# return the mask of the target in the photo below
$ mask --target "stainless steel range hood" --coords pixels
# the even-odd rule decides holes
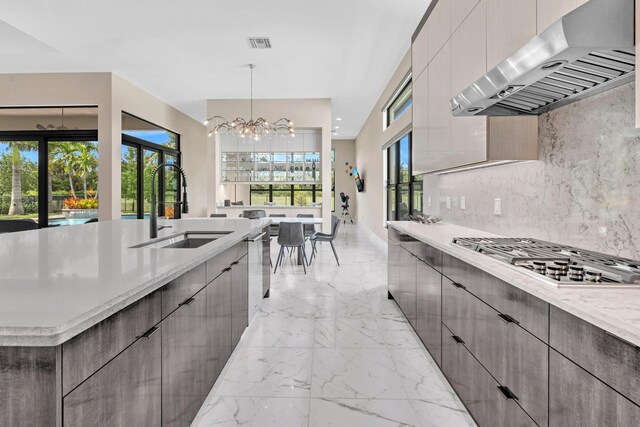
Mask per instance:
[[[537,115],[590,95],[609,89],[632,80],[635,70],[634,27],[634,0],[591,0],[556,22],[451,100],[450,105],[453,116],[475,116]]]

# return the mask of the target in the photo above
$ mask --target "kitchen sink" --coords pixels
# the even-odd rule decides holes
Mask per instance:
[[[168,249],[193,249],[198,248],[214,241],[233,232],[231,231],[217,231],[213,232],[203,231],[190,231],[173,235],[136,245],[130,248],[145,248]]]

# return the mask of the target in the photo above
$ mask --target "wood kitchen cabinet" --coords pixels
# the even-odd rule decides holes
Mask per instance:
[[[450,13],[451,17],[451,31],[453,34],[481,0],[455,0],[451,2],[451,9]]]
[[[231,292],[232,308],[232,326],[231,330],[232,346],[234,349],[248,325],[248,256],[246,255],[241,258],[231,263],[231,281],[232,288]]]
[[[414,174],[421,174],[429,171],[428,156],[428,146],[429,142],[428,137],[428,83],[429,69],[428,67],[419,75],[413,77],[412,90],[413,101],[412,108],[412,142],[411,146],[412,152],[412,170]]]
[[[269,297],[271,280],[271,272],[270,268],[271,258],[271,244],[270,225],[262,229],[264,233],[262,240],[263,257],[262,272],[262,297]]]
[[[425,25],[416,36],[412,43],[411,49],[412,69],[412,75],[414,80],[422,74],[428,64],[427,43],[427,30]]]
[[[162,322],[162,414],[163,426],[188,426],[195,416],[209,391],[208,387],[209,367],[208,353],[207,303],[206,292],[201,292],[183,301],[179,308]]]
[[[459,165],[451,146],[451,114],[449,105],[450,95],[451,63],[451,55],[450,44],[448,40],[429,65],[428,72],[427,112],[427,154],[426,163],[428,171],[440,170]]]
[[[400,297],[400,270],[401,256],[403,251],[398,241],[393,239],[394,230],[390,227],[389,232],[388,255],[388,293],[390,297],[398,301]]]
[[[140,338],[106,365],[63,398],[63,423],[64,427],[75,426],[82,427],[90,425],[111,426],[161,426],[162,403],[161,334],[156,332],[147,337]]]
[[[487,70],[487,42],[486,35],[487,31],[486,0],[479,2],[451,37],[451,91],[448,98],[453,97],[485,74]],[[487,116],[467,117],[455,117],[451,116],[451,150],[455,155],[456,164],[472,164],[487,161],[487,124],[488,120]]]
[[[485,0],[487,4],[486,16],[487,40],[487,69],[490,70],[520,48],[537,34],[537,22],[536,18],[537,8],[537,0]]]
[[[640,408],[625,397],[553,349],[550,349],[550,407],[549,426],[554,427],[591,427],[614,426],[637,426],[640,419]]]
[[[213,282],[209,283],[206,289],[207,307],[207,314],[208,318],[207,327],[207,340],[209,372],[209,388],[211,388],[220,374],[231,354],[233,350],[231,334],[232,316],[232,276],[229,270],[216,278]]]
[[[467,349],[464,344],[465,337],[457,335],[443,325],[442,334],[442,370],[471,414],[480,426],[504,427],[537,426],[534,422],[518,404],[515,398],[510,397],[507,390],[501,391],[501,386]]]
[[[537,33],[539,34],[549,27],[552,24],[568,13],[587,2],[589,0],[537,0]]]
[[[437,364],[441,366],[441,317],[442,277],[441,273],[430,266],[423,261],[417,261],[416,279],[417,285],[416,310],[417,324],[416,331],[424,344]]]
[[[418,260],[415,256],[405,249],[401,247],[400,266],[400,273],[399,286],[400,296],[396,301],[407,319],[415,330],[417,326],[417,318],[416,314],[417,306],[417,292],[416,273]]]
[[[427,43],[427,53],[428,63],[430,63],[437,55],[440,50],[446,43],[449,39],[451,34],[451,2],[448,0],[439,0],[433,9],[426,26],[427,34],[426,33]]]

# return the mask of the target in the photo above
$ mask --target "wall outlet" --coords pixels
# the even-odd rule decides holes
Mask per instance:
[[[432,205],[432,201],[431,196],[428,196],[427,201],[428,207],[431,207]]]
[[[466,210],[466,200],[465,196],[460,196],[460,206],[461,210]]]
[[[451,198],[452,197],[448,196],[446,198],[446,207],[449,211],[451,208]]]
[[[494,201],[494,213],[497,217],[498,216],[502,215],[502,207],[501,198],[495,198]]]

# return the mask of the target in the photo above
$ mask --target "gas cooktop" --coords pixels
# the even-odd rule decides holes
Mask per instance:
[[[528,274],[541,279],[545,282],[557,287],[597,287],[601,288],[624,287],[640,287],[640,261],[624,258],[530,238],[454,238],[453,243],[466,248],[492,257],[508,263]]]

